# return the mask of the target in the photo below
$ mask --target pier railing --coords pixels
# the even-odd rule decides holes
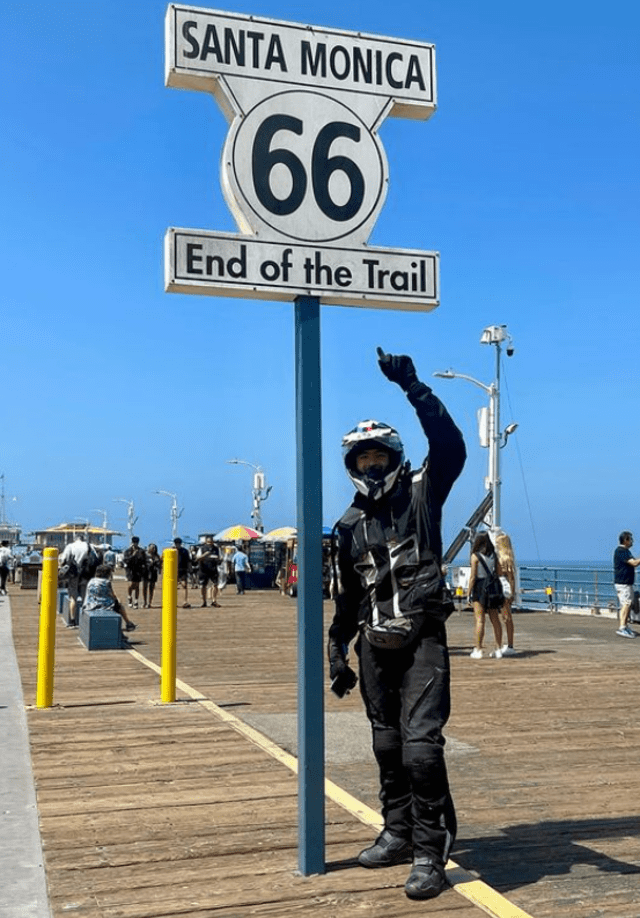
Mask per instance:
[[[576,609],[587,609],[597,614],[601,612],[616,612],[618,606],[611,568],[581,567],[519,566],[519,604],[524,608],[547,608],[554,612]]]

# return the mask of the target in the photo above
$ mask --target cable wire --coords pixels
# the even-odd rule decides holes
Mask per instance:
[[[532,511],[524,470],[521,452],[519,446],[518,439],[516,436],[515,440],[516,450],[519,462],[525,497],[528,510],[530,523],[537,556],[538,564],[542,563]],[[509,408],[512,417],[514,416],[511,401],[505,365],[501,354],[500,356],[502,371],[502,376],[505,386]]]

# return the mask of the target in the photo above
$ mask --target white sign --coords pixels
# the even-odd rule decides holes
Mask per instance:
[[[289,91],[271,96],[254,107],[244,118],[235,120],[224,151],[223,181],[234,204],[246,217],[251,229],[303,242],[335,242],[357,238],[364,242],[384,201],[387,187],[387,170],[383,150],[357,112],[324,94],[310,91]]]
[[[212,92],[231,123],[221,160],[221,185],[243,237],[183,230],[169,230],[167,247],[176,257],[166,266],[167,290],[289,299],[302,294],[317,295],[327,302],[427,310],[439,305],[436,253],[379,249],[380,264],[373,265],[366,243],[385,200],[388,186],[388,167],[378,130],[386,115],[427,119],[435,109],[435,57],[432,45],[186,7],[170,5],[166,19],[166,85]],[[207,240],[205,250],[213,270],[199,274],[187,233]],[[234,279],[229,271],[215,271],[218,256],[222,265],[243,263],[247,276]],[[304,264],[315,264],[316,254],[322,266],[317,275]],[[280,275],[263,267],[280,262]],[[285,264],[285,251],[291,252],[292,265]],[[238,240],[243,239],[243,255],[237,250]],[[408,280],[414,271],[421,280]],[[211,247],[222,246],[217,255]]]
[[[291,243],[258,241],[255,237],[172,228],[165,236],[165,282],[167,291],[277,300],[290,300],[298,295],[316,296],[325,304],[388,308],[411,311],[425,311],[437,306],[439,259],[435,253],[371,247],[337,248],[330,246],[307,246]]]
[[[239,77],[244,80],[276,82],[290,86],[308,86],[319,89],[345,91],[392,101],[391,115],[406,118],[428,119],[436,106],[435,47],[430,44],[344,31],[172,4],[168,9],[166,19],[166,82],[168,86],[218,92],[217,81],[219,77]],[[223,90],[220,104],[228,110],[226,94]]]

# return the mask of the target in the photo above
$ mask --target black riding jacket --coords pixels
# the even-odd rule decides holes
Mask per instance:
[[[412,472],[407,463],[390,492],[379,499],[371,499],[357,491],[353,502],[336,526],[338,539],[337,558],[338,586],[335,615],[329,631],[330,638],[347,645],[365,623],[375,625],[384,620],[419,613],[433,614],[438,619],[443,583],[441,568],[442,545],[441,530],[442,507],[466,460],[466,451],[462,435],[442,403],[423,382],[415,381],[407,393],[428,440],[429,453],[419,470]]]

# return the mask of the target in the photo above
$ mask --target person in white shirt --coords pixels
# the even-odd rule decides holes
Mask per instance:
[[[59,558],[59,569],[70,564],[70,569],[65,579],[69,602],[69,623],[78,625],[77,610],[78,599],[84,599],[89,578],[81,576],[81,569],[90,549],[83,533],[77,533],[73,542],[66,546]]]
[[[8,540],[2,540],[0,547],[0,595],[7,595],[6,584],[10,571],[10,567],[12,559],[12,554],[10,549]]]

